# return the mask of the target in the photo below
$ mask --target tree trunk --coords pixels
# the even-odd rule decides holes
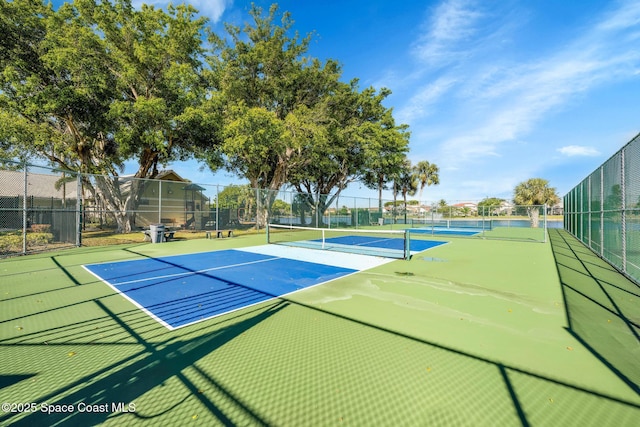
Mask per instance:
[[[378,212],[381,216],[382,218],[383,212],[382,192],[384,183],[382,179],[380,179],[378,183]]]
[[[407,222],[407,192],[403,190],[404,211],[404,223],[406,226]]]
[[[272,207],[278,193],[278,190],[264,189],[257,189],[256,200],[256,229],[266,228],[269,220]]]
[[[531,223],[532,228],[538,228],[539,226],[539,208],[536,206],[532,207],[527,208]]]
[[[135,218],[135,210],[138,204],[139,195],[141,188],[141,180],[133,178],[128,193],[123,194],[119,177],[110,177],[97,175],[94,176],[95,182],[96,197],[102,201],[107,211],[112,213],[116,221],[118,233],[130,233],[133,229]]]

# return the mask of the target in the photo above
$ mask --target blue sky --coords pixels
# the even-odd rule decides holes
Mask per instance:
[[[633,0],[584,0],[580,2],[549,0],[522,1],[496,0],[391,1],[387,0],[327,0],[317,1],[283,0],[278,2],[281,11],[290,11],[299,34],[314,32],[309,54],[320,59],[333,58],[343,64],[344,80],[359,78],[361,87],[389,88],[392,92],[385,105],[393,108],[397,122],[408,124],[412,133],[409,158],[413,161],[427,160],[440,166],[440,185],[425,188],[422,200],[479,200],[485,197],[511,198],[517,183],[533,177],[546,178],[562,196],[640,131],[640,2]],[[192,4],[210,19],[214,30],[223,35],[223,22],[241,24],[249,19],[250,1],[230,0],[192,0]],[[238,180],[226,173],[197,172],[192,162],[170,166],[184,177],[196,182],[227,184]],[[342,194],[376,197],[376,193],[356,184]],[[271,1],[254,1],[268,10]],[[163,8],[167,1],[146,1]]]

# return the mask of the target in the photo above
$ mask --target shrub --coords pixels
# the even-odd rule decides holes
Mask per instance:
[[[53,233],[31,233],[27,235],[27,246],[38,246],[45,245],[53,241]]]
[[[31,231],[37,233],[48,233],[50,229],[50,224],[32,224],[31,227]]]

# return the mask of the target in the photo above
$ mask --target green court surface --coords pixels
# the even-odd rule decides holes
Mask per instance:
[[[168,243],[85,248],[0,260],[0,400],[3,404],[0,425],[122,425],[445,426],[632,426],[640,419],[640,290],[562,230],[550,230],[547,243],[470,239],[442,239],[450,242],[413,256],[410,261],[399,260],[235,312],[170,331],[81,267],[85,264],[261,245],[265,236],[240,236],[232,239],[175,241]]]

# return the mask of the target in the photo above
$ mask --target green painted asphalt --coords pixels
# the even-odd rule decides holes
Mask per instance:
[[[449,243],[414,256],[411,261],[397,261],[271,301],[170,332],[83,269],[81,264],[261,245],[265,236],[240,236],[232,239],[175,241],[170,243],[75,249],[0,260],[0,402],[14,403],[0,411],[0,425],[297,425],[410,426],[450,425],[631,426],[640,418],[638,326],[640,303],[639,289],[562,230],[550,230],[548,243],[446,238]],[[26,412],[24,403],[33,403],[36,412]]]

